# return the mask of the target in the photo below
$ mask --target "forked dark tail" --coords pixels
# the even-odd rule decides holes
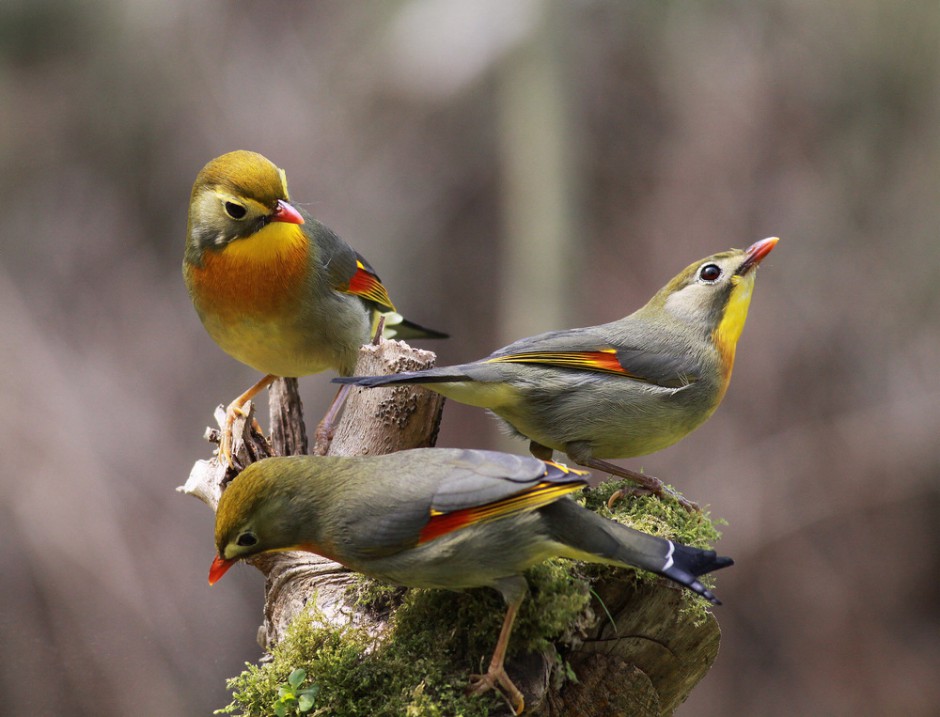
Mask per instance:
[[[731,558],[723,556],[718,556],[714,550],[701,550],[670,541],[664,541],[673,547],[672,564],[659,573],[690,589],[716,605],[720,605],[721,601],[698,581],[697,577],[734,564]]]
[[[564,499],[540,509],[556,541],[573,548],[576,552],[595,555],[603,562],[612,562],[645,569],[671,579],[717,605],[721,602],[696,578],[707,573],[732,565],[733,559],[717,555],[714,550],[701,550],[634,530],[614,521],[606,519],[568,499]]]

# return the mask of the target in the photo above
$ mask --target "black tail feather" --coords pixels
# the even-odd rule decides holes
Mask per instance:
[[[636,530],[615,521],[604,518],[570,500],[561,499],[540,509],[548,531],[558,543],[574,548],[579,554],[570,556],[585,560],[584,554],[592,554],[604,560],[648,570],[668,578],[700,595],[716,605],[721,603],[697,578],[702,575],[734,564],[730,558],[719,556],[712,550],[697,549]]]
[[[673,543],[672,564],[668,567],[660,571],[663,575],[687,587],[716,605],[721,605],[720,600],[697,580],[697,577],[734,564],[730,557],[718,556],[714,550],[704,550],[693,548],[681,544]]]
[[[354,385],[367,388],[401,384],[447,383],[469,380],[465,374],[438,374],[431,371],[413,371],[393,374],[374,376],[363,376],[339,377],[332,379],[333,383]]]
[[[393,338],[398,339],[438,339],[449,338],[449,334],[425,327],[418,324],[407,319],[403,318],[399,322],[387,327]]]
[[[420,372],[405,372],[395,374],[372,376],[337,377],[332,379],[333,383],[354,385],[362,387],[376,387],[380,386],[404,383],[421,383]]]

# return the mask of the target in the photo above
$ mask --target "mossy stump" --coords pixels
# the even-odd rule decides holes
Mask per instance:
[[[384,586],[351,573],[336,564],[308,553],[282,553],[257,559],[252,563],[266,575],[264,619],[258,641],[268,654],[229,682],[234,701],[221,712],[244,715],[309,714],[341,717],[498,716],[512,713],[496,692],[473,698],[464,694],[470,674],[484,670],[496,640],[505,607],[495,590],[481,589],[455,593]],[[510,645],[509,673],[526,698],[526,714],[537,716],[671,715],[710,668],[718,652],[719,627],[705,601],[649,573],[553,560],[529,570],[530,595],[521,609]],[[434,444],[444,399],[418,386],[352,392],[329,453],[336,455],[375,454]],[[705,513],[689,513],[671,501],[647,497],[621,500],[612,516],[604,504],[619,482],[585,492],[585,505],[632,527],[698,547],[707,547],[719,536]],[[306,452],[305,431],[295,379],[277,381],[271,389],[272,443],[250,430],[250,417],[236,426],[236,451],[240,468],[265,456]],[[395,341],[364,347],[356,373],[375,374],[432,366],[434,355]],[[198,496],[214,509],[230,474],[214,460],[198,462],[182,491]],[[313,688],[314,700],[303,713],[291,699],[288,677],[299,667],[307,673],[302,689]]]

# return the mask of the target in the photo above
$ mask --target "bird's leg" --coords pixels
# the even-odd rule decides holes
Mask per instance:
[[[225,419],[219,442],[219,459],[230,467],[234,467],[232,451],[233,447],[233,430],[236,417],[245,415],[243,409],[244,405],[258,393],[266,388],[279,377],[273,375],[267,375],[260,380],[230,403],[226,409]],[[253,428],[262,433],[259,425],[254,421]]]
[[[578,464],[624,478],[639,484],[641,490],[660,497],[668,494],[679,502],[682,507],[691,512],[700,510],[699,506],[685,498],[669,488],[659,479],[653,476],[633,471],[599,459],[593,458],[576,459],[572,457]],[[613,493],[608,501],[608,509],[612,507],[618,500],[632,491],[621,489]]]
[[[531,454],[538,459],[545,461],[551,461],[553,456],[553,450],[550,448],[534,441],[530,441],[529,448]]]
[[[513,625],[516,615],[525,596],[523,592],[519,597],[509,604],[497,644],[493,653],[487,673],[483,675],[472,675],[468,694],[481,694],[499,685],[515,716],[523,712],[525,705],[524,697],[508,676],[504,668],[505,655]]]
[[[321,420],[318,425],[315,432],[315,442],[313,455],[325,456],[328,450],[333,437],[334,429],[334,424],[338,415],[345,404],[348,394],[352,386],[348,384],[341,386],[327,412]]]

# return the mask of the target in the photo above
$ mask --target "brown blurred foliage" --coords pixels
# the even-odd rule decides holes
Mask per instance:
[[[0,240],[0,394],[4,411],[0,508],[0,711],[4,714],[203,715],[228,702],[223,680],[260,655],[253,641],[262,599],[260,576],[245,568],[209,591],[212,518],[203,505],[172,492],[209,448],[200,438],[216,404],[229,400],[257,377],[211,344],[191,308],[179,275],[188,196],[195,173],[209,158],[238,147],[259,150],[288,171],[293,197],[342,234],[376,266],[400,307],[415,321],[450,331],[454,339],[433,346],[444,363],[480,357],[508,340],[552,328],[599,323],[627,314],[694,258],[774,234],[783,239],[762,270],[731,388],[715,418],[677,447],[629,464],[664,477],[728,522],[720,548],[738,564],[718,577],[723,643],[717,665],[680,711],[681,715],[935,714],[940,700],[938,429],[940,154],[940,6],[935,2],[797,0],[715,3],[411,0],[381,3],[147,0],[8,0],[0,6],[0,185],[5,208]],[[529,113],[522,128],[548,126],[559,163],[547,175],[566,210],[549,223],[564,241],[543,252],[513,250],[532,221],[515,221],[517,196],[528,192],[526,139],[506,116],[528,80],[514,69],[533,45],[546,49],[552,111]],[[500,437],[481,411],[449,404],[440,444],[525,449]],[[300,381],[311,416],[323,411],[332,392],[326,375]],[[508,295],[516,302],[515,330],[507,336]]]

